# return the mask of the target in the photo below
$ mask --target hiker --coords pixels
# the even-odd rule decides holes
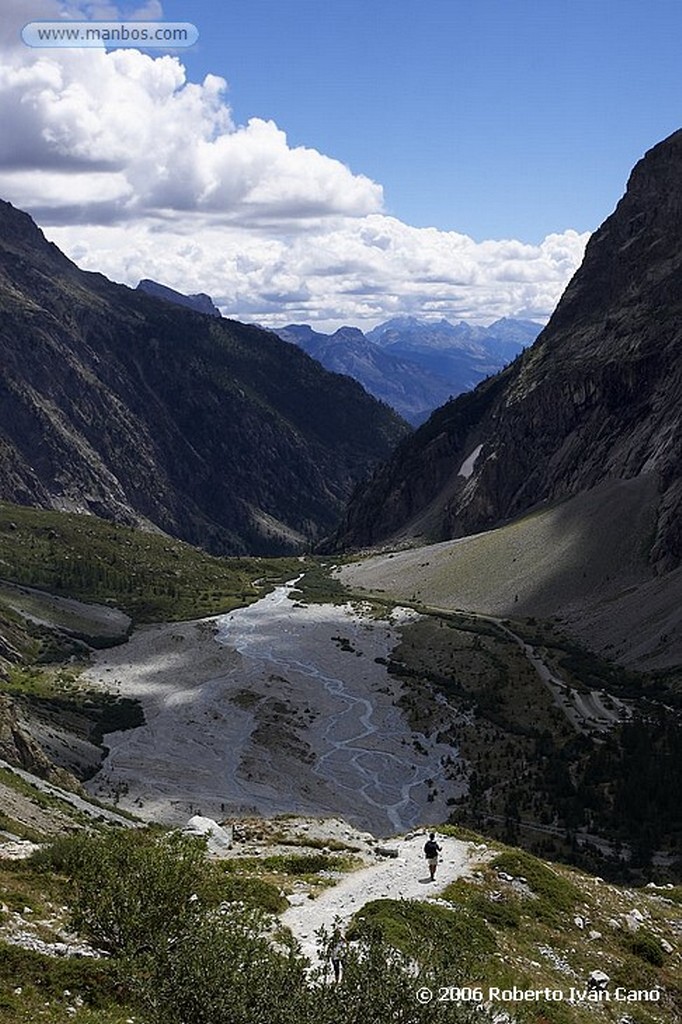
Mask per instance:
[[[332,937],[329,954],[334,973],[334,978],[336,984],[340,981],[342,960],[344,956],[346,948],[346,941],[338,925],[334,930]]]
[[[424,846],[424,852],[428,865],[430,873],[430,881],[434,881],[438,862],[438,855],[442,848],[435,840],[435,833],[432,832]]]

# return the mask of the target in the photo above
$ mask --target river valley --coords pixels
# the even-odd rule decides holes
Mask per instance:
[[[448,778],[457,752],[450,746],[411,730],[397,702],[403,685],[387,673],[386,660],[400,639],[400,627],[415,615],[407,609],[394,609],[389,619],[378,619],[357,606],[300,603],[293,580],[252,605],[212,619],[140,628],[125,645],[98,653],[87,675],[88,684],[140,700],[146,720],[142,727],[105,736],[108,756],[88,787],[93,794],[149,818],[178,824],[197,812],[219,818],[233,814],[256,813],[268,816],[285,813],[338,814],[378,835],[388,835],[421,823],[446,820],[449,799],[461,792],[462,782]]]

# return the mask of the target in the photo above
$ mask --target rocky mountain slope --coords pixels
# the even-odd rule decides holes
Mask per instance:
[[[303,548],[334,526],[355,483],[406,434],[407,426],[353,381],[327,373],[318,363],[268,332],[196,313],[112,283],[100,275],[83,273],[45,238],[28,216],[4,202],[0,207],[0,283],[2,367],[0,373],[0,497],[21,504],[88,512],[123,522],[143,523],[223,553],[272,553]]]
[[[190,295],[186,295],[171,288],[149,279],[141,279],[136,288],[147,294],[194,310],[194,311],[217,317],[222,315],[213,302],[210,296],[204,293],[198,293]]]
[[[588,244],[584,260],[540,338],[505,371],[437,411],[354,498],[336,541],[337,546],[364,546],[421,536],[424,541],[442,540],[486,530],[546,502],[554,502],[587,492],[607,480],[636,479],[652,484],[649,533],[632,539],[644,545],[658,573],[673,569],[682,557],[682,449],[680,445],[680,396],[682,392],[682,188],[682,130],[650,150],[632,172],[624,198]]]
[[[388,404],[413,425],[421,424],[432,411],[453,396],[470,389],[511,361],[538,336],[540,325],[528,321],[503,319],[487,327],[474,326],[461,322],[453,325],[445,319],[435,322],[407,316],[392,319],[365,334],[357,328],[343,327],[330,336],[316,331],[308,325],[290,325],[275,332],[284,339],[298,345],[332,371],[347,374],[359,381],[368,392]]]

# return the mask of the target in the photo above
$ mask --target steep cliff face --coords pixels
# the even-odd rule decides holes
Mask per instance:
[[[624,198],[588,244],[584,260],[540,338],[503,373],[437,411],[356,494],[336,541],[343,546],[363,546],[400,538],[445,539],[487,529],[543,503],[584,492],[603,481],[652,474],[656,481],[655,526],[650,542],[650,557],[660,572],[673,568],[682,559],[682,456],[680,437],[682,389],[682,132],[678,132],[648,152],[632,172]]]
[[[45,239],[29,217],[2,202],[0,212],[0,498],[19,503],[84,511],[129,523],[142,522],[222,553],[276,553],[301,549],[334,526],[353,487],[408,429],[393,412],[367,395],[356,382],[329,373],[303,353],[267,332],[218,318],[207,317],[107,281],[102,275],[83,273]]]

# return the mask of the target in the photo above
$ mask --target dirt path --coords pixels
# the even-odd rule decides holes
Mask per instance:
[[[386,842],[386,846],[398,850],[398,858],[379,858],[376,864],[347,875],[335,886],[324,891],[312,901],[302,895],[299,904],[290,907],[282,916],[282,922],[290,929],[299,942],[305,955],[315,962],[317,958],[316,931],[324,926],[330,932],[336,920],[340,920],[342,929],[346,927],[351,917],[365,904],[375,899],[434,899],[452,881],[471,872],[475,863],[485,851],[450,837],[437,836],[442,852],[435,882],[431,884],[423,850],[428,833],[420,832]]]

